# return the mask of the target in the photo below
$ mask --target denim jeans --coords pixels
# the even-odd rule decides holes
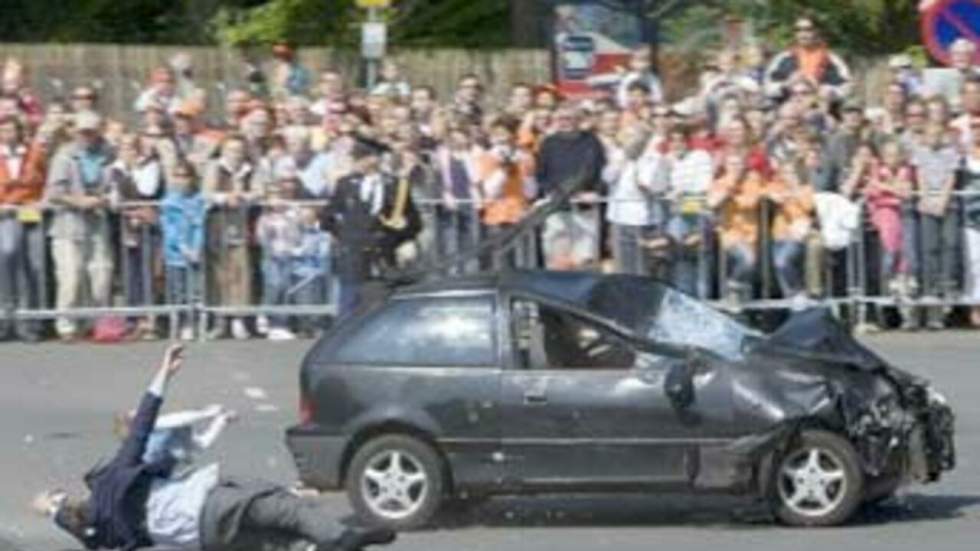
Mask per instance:
[[[631,226],[615,224],[613,228],[613,255],[618,273],[637,275],[644,275],[648,274],[644,252],[640,245],[640,240],[644,237],[647,228],[643,226]]]
[[[299,305],[322,305],[327,303],[329,298],[329,279],[327,275],[322,274],[308,277],[304,277],[293,274],[290,281],[290,287],[291,295],[289,299],[291,303]],[[303,316],[298,320],[299,329],[310,331],[322,325],[321,320],[313,316]]]
[[[17,308],[36,309],[41,307],[44,293],[43,284],[45,245],[45,237],[40,224],[23,224],[13,216],[0,217],[0,338],[4,337],[13,328],[6,318],[7,313]],[[18,323],[16,329],[20,338],[34,338],[39,336],[41,326],[39,321],[31,320]]]
[[[147,229],[137,244],[131,247],[124,247],[123,268],[125,275],[125,289],[126,305],[131,306],[151,305],[155,302],[154,293],[154,267],[156,260],[156,253],[159,249],[160,242],[157,234]]]
[[[804,242],[794,241],[774,241],[772,252],[772,260],[778,285],[783,298],[789,298],[804,291],[804,259],[806,248]]]
[[[678,214],[671,217],[666,226],[666,232],[672,243],[671,265],[672,281],[673,285],[682,291],[705,299],[709,294],[708,246],[710,242],[711,224],[709,219],[703,215],[693,214]],[[684,243],[686,239],[693,236],[698,236],[700,240],[697,245],[688,246]]]
[[[287,294],[290,284],[292,266],[288,258],[279,258],[266,256],[263,260],[262,266],[263,288],[263,305],[270,306],[281,306],[289,304],[289,298]],[[280,315],[269,315],[270,328],[286,328],[289,323],[288,317]]]
[[[166,301],[169,306],[191,306],[200,300],[202,284],[200,268],[192,266],[178,266],[168,265],[165,270],[166,290]],[[191,315],[186,311],[179,314],[178,319],[179,325],[183,326],[191,322]]]
[[[922,282],[921,287],[926,295],[941,296],[952,292],[955,287],[955,270],[958,259],[958,253],[960,230],[959,218],[955,209],[949,208],[944,216],[920,215],[920,227]]]
[[[746,244],[740,244],[729,247],[725,252],[727,277],[728,281],[737,283],[744,286],[749,287],[754,283],[757,271],[757,266],[756,255],[753,248]]]

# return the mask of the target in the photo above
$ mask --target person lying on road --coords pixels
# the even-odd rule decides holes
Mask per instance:
[[[74,537],[88,549],[118,549],[125,551],[154,546],[191,551],[236,551],[305,542],[314,546],[317,551],[355,551],[371,545],[392,543],[397,535],[389,530],[343,526],[330,518],[325,510],[292,494],[286,489],[268,482],[245,480],[223,476],[217,464],[194,469],[179,477],[171,477],[176,461],[171,454],[152,462],[144,461],[147,443],[158,416],[168,382],[180,371],[183,360],[183,346],[173,345],[167,349],[161,366],[141,400],[128,435],[111,461],[87,473],[84,480],[90,495],[80,499],[59,490],[44,492],[35,498],[33,505],[36,510],[51,516],[55,523]]]

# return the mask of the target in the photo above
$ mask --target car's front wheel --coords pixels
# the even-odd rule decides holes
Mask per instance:
[[[779,519],[787,524],[797,526],[831,526],[840,524],[848,520],[862,502],[864,480],[858,457],[852,445],[844,438],[833,433],[820,430],[808,430],[802,432],[796,443],[776,464],[773,481],[773,496],[775,513]]]
[[[443,499],[445,488],[445,479],[443,461],[437,452],[428,444],[416,438],[403,435],[387,435],[370,440],[357,451],[351,461],[346,478],[346,488],[351,505],[359,516],[370,524],[400,530],[419,528],[429,523],[437,512]]]

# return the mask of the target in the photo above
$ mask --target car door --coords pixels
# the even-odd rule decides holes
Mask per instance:
[[[665,356],[638,350],[624,338],[601,324],[558,307],[529,298],[517,297],[510,299],[511,317],[512,364],[502,375],[500,409],[503,454],[514,483],[529,486],[554,487],[592,485],[607,487],[641,484],[672,486],[687,483],[699,445],[711,439],[718,430],[702,416],[692,416],[665,394],[665,383],[672,370],[688,367],[689,358]],[[715,422],[726,414],[715,412]]]
[[[367,427],[395,423],[423,431],[433,437],[452,465],[454,480],[466,485],[492,484],[498,477],[499,427],[497,403],[501,370],[496,294],[483,293],[478,295],[412,296],[395,299],[345,334],[332,360],[357,376],[345,376],[343,383],[350,388],[333,396],[357,396],[355,403],[333,403],[329,407],[345,410],[350,423],[344,432],[355,433]]]

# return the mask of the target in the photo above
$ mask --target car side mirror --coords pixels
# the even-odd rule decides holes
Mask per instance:
[[[694,402],[695,398],[692,363],[686,360],[675,362],[669,369],[664,380],[664,392],[676,410],[685,410]]]

